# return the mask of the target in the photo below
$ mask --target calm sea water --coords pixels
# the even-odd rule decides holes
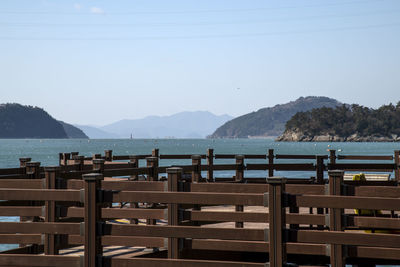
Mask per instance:
[[[10,168],[19,166],[19,158],[24,157],[31,157],[33,161],[39,161],[44,166],[58,165],[58,152],[66,152],[79,151],[81,155],[90,156],[96,153],[104,154],[104,150],[112,149],[114,155],[145,154],[149,154],[153,148],[159,148],[161,154],[204,154],[208,148],[214,148],[214,154],[266,154],[269,149],[274,149],[276,154],[329,154],[328,149],[336,149],[338,155],[393,155],[393,150],[400,150],[400,143],[330,143],[326,142],[314,143],[275,142],[271,139],[220,139],[216,140],[202,139],[109,139],[102,140],[100,139],[91,140],[81,139],[67,139],[63,140],[47,139],[20,139],[16,140],[8,139],[0,139],[0,168]],[[305,172],[278,172],[276,175],[288,177],[309,177],[315,175],[315,173]],[[160,163],[161,166],[176,164],[190,164],[190,160],[162,160]],[[260,171],[247,172],[245,176],[258,177],[265,177],[268,173]],[[233,172],[221,172],[214,175],[218,177],[225,177],[232,176]],[[0,217],[0,221],[15,221],[19,218],[13,217]],[[216,160],[214,164],[223,163],[233,163],[235,160]],[[265,163],[265,160],[249,160],[245,162],[258,163]],[[14,246],[0,244],[0,251]],[[306,161],[296,161],[299,162],[308,162]],[[285,162],[284,159],[279,162]]]

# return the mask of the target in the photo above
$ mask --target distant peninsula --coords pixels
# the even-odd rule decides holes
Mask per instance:
[[[285,124],[292,116],[298,112],[310,110],[314,108],[326,107],[331,108],[342,104],[338,101],[331,98],[319,96],[309,96],[307,97],[301,97],[294,101],[283,104],[276,105],[273,107],[263,108],[255,112],[249,113],[228,121],[220,127],[212,134],[207,138],[245,138],[279,136],[285,131]]]
[[[284,133],[275,140],[278,141],[333,142],[394,142],[400,142],[400,102],[395,106],[391,104],[383,106],[377,109],[373,109],[354,104],[352,105],[343,105],[336,108],[317,108],[310,111],[296,113],[286,124],[286,128]]]
[[[6,104],[0,104],[0,138],[16,139],[21,138],[60,138],[58,139],[67,138],[88,138],[81,130],[67,123],[60,121],[58,121],[52,117],[45,111],[39,107],[27,106],[15,103],[10,103]]]

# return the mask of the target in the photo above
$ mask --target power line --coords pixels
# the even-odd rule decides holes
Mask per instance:
[[[324,19],[339,18],[356,17],[376,15],[384,14],[399,13],[400,10],[386,10],[378,12],[372,12],[351,14],[335,15],[322,15],[301,17],[289,18],[284,18],[261,20],[240,21],[222,22],[213,22],[171,23],[166,22],[139,24],[132,23],[116,24],[106,24],[102,23],[94,24],[81,23],[77,24],[43,23],[30,23],[26,22],[22,23],[8,23],[0,24],[0,27],[8,26],[13,27],[158,27],[181,26],[203,26],[226,25],[235,25],[239,24],[243,25],[248,24],[259,24],[275,22],[300,21],[307,20]]]
[[[136,15],[144,14],[142,15],[155,14],[161,15],[164,14],[185,14],[208,13],[219,13],[242,12],[252,12],[272,10],[291,9],[304,8],[327,7],[336,6],[357,4],[361,4],[375,2],[381,2],[386,0],[361,0],[357,1],[347,1],[335,3],[331,3],[308,5],[301,5],[278,7],[266,7],[268,8],[261,7],[257,8],[237,9],[224,9],[202,10],[197,10],[175,11],[143,11],[121,12],[105,12],[100,15]],[[0,14],[17,15],[21,14],[22,15],[80,15],[99,15],[89,12],[85,13],[81,12],[61,12],[39,11],[0,11]]]
[[[400,22],[398,23],[379,24],[373,25],[369,25],[349,27],[344,27],[330,28],[309,30],[299,31],[290,31],[270,32],[260,33],[238,34],[230,34],[208,35],[179,36],[154,36],[132,37],[133,38],[125,37],[106,37],[70,38],[40,37],[36,38],[16,37],[0,37],[0,40],[5,41],[128,41],[151,40],[180,40],[185,39],[189,40],[194,39],[221,39],[228,38],[251,37],[257,37],[268,36],[283,35],[302,34],[321,33],[341,31],[358,30],[362,30],[376,28],[393,27],[400,26]]]

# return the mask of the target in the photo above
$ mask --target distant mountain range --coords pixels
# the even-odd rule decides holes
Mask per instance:
[[[255,112],[249,113],[231,120],[227,122],[216,130],[209,138],[245,138],[258,137],[279,136],[284,132],[286,123],[292,116],[298,112],[302,112],[311,110],[314,108],[326,107],[331,108],[341,105],[341,103],[334,99],[326,97],[309,96],[307,97],[301,97],[294,101],[284,104],[280,104],[273,107],[263,108]]]
[[[150,116],[140,119],[130,120],[126,119],[107,125],[99,127],[80,125],[74,125],[84,131],[90,138],[128,138],[132,135],[133,138],[204,138],[227,121],[234,117],[227,115],[215,115],[207,111],[196,111],[194,112],[182,112],[168,116]]]
[[[0,138],[88,138],[101,139],[124,138],[205,138],[244,138],[278,136],[284,132],[286,122],[299,112],[303,112],[322,107],[333,108],[342,104],[338,100],[326,97],[309,96],[300,98],[294,101],[266,108],[235,118],[228,115],[216,115],[206,111],[182,112],[168,116],[149,116],[142,119],[125,119],[103,126],[79,125],[72,125],[61,121],[57,121],[41,108],[16,104],[0,104]]]
[[[40,108],[36,107],[20,105],[15,103],[11,104],[0,104],[0,138],[88,138],[81,130],[69,124],[57,120],[50,116],[47,112]]]

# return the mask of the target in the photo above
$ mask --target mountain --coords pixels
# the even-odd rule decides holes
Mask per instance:
[[[73,125],[83,131],[90,139],[112,139],[119,138],[119,136],[115,134],[104,131],[98,128],[93,126],[83,125]]]
[[[88,138],[80,130],[71,125],[56,120],[45,111],[39,107],[27,106],[15,103],[0,104],[0,138]]]
[[[222,115],[218,116],[206,111],[196,111],[194,112],[183,112],[167,116],[149,116],[142,119],[130,120],[123,120],[101,127],[100,129],[106,132],[115,134],[122,138],[129,138],[132,134],[134,138],[166,138],[170,137],[181,138],[203,138],[227,121],[233,118],[228,115]]]
[[[89,138],[82,130],[70,124],[66,123],[62,121],[57,121],[63,126],[64,130],[69,138],[80,139],[85,139]]]
[[[301,97],[294,101],[284,104],[280,104],[273,107],[263,108],[257,111],[243,115],[227,122],[216,130],[209,138],[241,138],[258,137],[277,136],[283,133],[285,129],[285,123],[297,112],[310,110],[314,108],[325,107],[334,107],[342,104],[334,99],[326,97],[316,96],[309,96],[307,97]]]
[[[334,108],[317,108],[310,111],[297,113],[287,122],[285,131],[281,136],[277,138],[277,141],[315,141],[330,142],[334,141],[369,142],[387,142],[400,141],[400,101],[396,106],[392,105],[385,105],[377,109],[372,109],[355,104],[351,105],[344,105]]]

